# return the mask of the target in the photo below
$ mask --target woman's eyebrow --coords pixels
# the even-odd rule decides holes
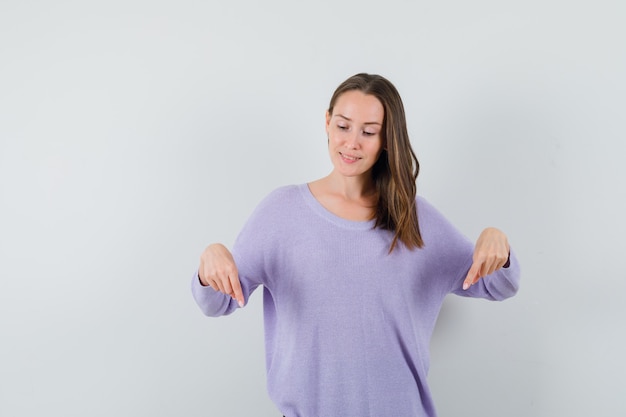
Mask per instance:
[[[378,122],[366,122],[363,124],[368,125],[377,125],[382,126],[382,124]],[[341,114],[336,114],[335,116],[341,117],[347,121],[351,121],[353,120]]]

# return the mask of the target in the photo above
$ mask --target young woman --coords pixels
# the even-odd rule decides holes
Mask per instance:
[[[340,85],[332,96],[326,118],[329,154],[334,167],[328,176],[310,183],[278,188],[261,202],[241,231],[231,252],[221,244],[209,245],[201,256],[199,269],[192,282],[192,293],[203,312],[211,317],[229,314],[245,304],[256,287],[263,285],[268,392],[272,400],[286,417],[432,417],[436,414],[427,383],[430,338],[444,297],[450,293],[499,301],[514,295],[519,287],[519,266],[504,233],[494,228],[484,229],[474,246],[432,206],[415,192],[419,165],[409,141],[402,101],[394,85],[379,75],[357,74]]]

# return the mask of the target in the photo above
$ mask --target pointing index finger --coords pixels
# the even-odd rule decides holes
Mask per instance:
[[[237,302],[240,307],[244,307],[245,301],[238,274],[236,270],[232,275],[229,276],[230,283],[233,291],[233,297]]]
[[[476,282],[479,277],[480,279],[480,265],[476,263],[473,263],[468,272],[464,281],[463,286],[463,290],[467,290],[472,285]]]

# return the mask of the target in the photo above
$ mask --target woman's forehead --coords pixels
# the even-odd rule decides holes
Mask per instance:
[[[377,97],[370,94],[366,94],[358,90],[352,90],[344,93],[339,96],[333,110],[333,116],[337,116],[352,121],[352,120],[359,121],[367,120],[367,123],[382,123],[384,115],[384,109],[382,104]]]

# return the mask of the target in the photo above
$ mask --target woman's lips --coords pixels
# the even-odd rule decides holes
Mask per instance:
[[[361,159],[361,158],[356,156],[345,154],[341,152],[339,152],[340,155],[343,161],[347,163],[353,163]]]

